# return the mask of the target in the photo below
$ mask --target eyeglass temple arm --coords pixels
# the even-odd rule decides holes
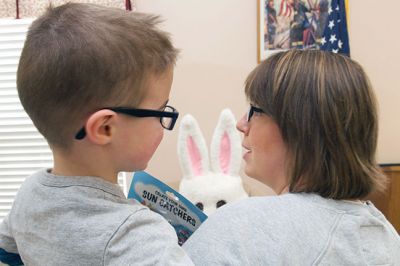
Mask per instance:
[[[86,132],[84,127],[83,126],[75,136],[75,139],[80,140],[81,140],[86,136]]]

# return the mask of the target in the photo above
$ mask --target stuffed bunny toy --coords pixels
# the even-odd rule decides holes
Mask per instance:
[[[232,112],[228,109],[225,109],[221,112],[220,117],[212,138],[210,154],[211,158],[211,168],[208,154],[208,150],[202,133],[194,117],[190,115],[185,115],[181,122],[178,141],[178,155],[183,177],[178,191],[192,202],[207,215],[212,214],[218,207],[231,202],[248,197],[243,187],[241,178],[239,175],[242,153],[241,140],[239,133],[236,129],[236,121]]]

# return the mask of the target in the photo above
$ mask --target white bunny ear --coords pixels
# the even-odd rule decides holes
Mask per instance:
[[[230,109],[225,109],[221,112],[218,123],[214,132],[211,145],[211,166],[213,171],[223,173],[228,175],[237,176],[239,175],[239,173],[241,162],[242,147],[241,146],[241,138],[239,133],[236,128],[236,120],[233,114]]]
[[[183,117],[180,126],[178,141],[178,155],[180,163],[184,178],[189,178],[205,174],[209,172],[209,163],[208,150],[204,138],[200,129],[196,121],[193,116],[188,114]]]

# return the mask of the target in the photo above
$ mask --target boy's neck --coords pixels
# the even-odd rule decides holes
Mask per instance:
[[[118,172],[113,171],[111,166],[96,154],[90,154],[82,155],[82,153],[77,152],[75,153],[71,151],[67,153],[59,151],[56,149],[52,149],[53,153],[54,165],[51,171],[53,175],[72,176],[90,176],[97,177],[112,183],[117,184],[118,176]]]

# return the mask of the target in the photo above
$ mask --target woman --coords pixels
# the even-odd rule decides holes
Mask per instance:
[[[292,50],[272,55],[253,70],[246,81],[245,91],[250,103],[250,111],[238,122],[237,127],[244,135],[243,143],[246,174],[271,187],[279,195],[264,197],[254,197],[223,207],[206,221],[183,246],[196,265],[320,265],[400,265],[400,239],[394,228],[372,204],[361,200],[373,191],[384,189],[385,179],[376,164],[375,155],[377,136],[377,118],[375,98],[367,77],[360,65],[345,56],[317,50]]]

